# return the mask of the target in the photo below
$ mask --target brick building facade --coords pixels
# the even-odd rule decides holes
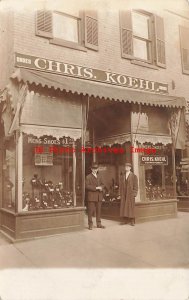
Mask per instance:
[[[183,5],[179,5],[180,11],[177,7],[176,1],[168,1],[174,3],[168,10],[165,3],[161,10],[161,5],[157,5],[148,6],[146,0],[146,7],[141,7],[147,11],[154,12],[164,19],[166,54],[166,68],[153,69],[136,65],[129,60],[121,58],[120,26],[119,13],[119,8],[123,9],[123,4],[119,7],[114,6],[109,10],[105,10],[103,5],[101,10],[99,4],[98,19],[98,34],[99,42],[98,51],[87,50],[87,48],[82,51],[52,44],[50,43],[48,38],[36,36],[35,12],[31,8],[11,11],[7,10],[1,10],[1,41],[3,46],[1,49],[1,57],[5,57],[1,62],[1,67],[7,75],[1,79],[1,89],[6,84],[10,75],[14,68],[13,52],[17,52],[61,61],[104,70],[110,70],[117,73],[127,74],[144,78],[148,80],[163,81],[169,84],[169,91],[170,95],[184,96],[188,101],[188,76],[182,72],[181,49],[180,40],[179,25],[188,28],[188,6],[187,1],[182,1]],[[79,11],[82,7],[76,9],[68,8],[66,4],[62,11],[79,17]],[[9,72],[7,72],[7,64],[9,67]],[[9,57],[7,57],[6,53],[9,53]]]
[[[134,170],[139,178],[139,194],[136,200],[138,221],[176,215],[176,195],[165,189],[167,177],[173,177],[173,190],[176,189],[175,159],[171,150],[165,147],[171,144],[171,135],[169,126],[172,114],[176,113],[176,157],[180,160],[187,157],[186,145],[187,139],[183,133],[183,112],[188,117],[189,89],[189,44],[187,38],[189,34],[189,4],[183,0],[182,5],[173,0],[168,2],[145,1],[142,5],[135,1],[121,1],[115,5],[114,1],[91,2],[90,4],[84,1],[79,4],[73,1],[68,4],[59,3],[42,5],[10,8],[3,0],[1,9],[0,66],[3,75],[0,81],[2,122],[1,123],[1,135],[7,135],[7,150],[11,152],[11,134],[15,137],[16,142],[15,167],[16,176],[11,175],[14,180],[16,198],[14,208],[8,199],[10,207],[4,206],[4,193],[1,194],[1,228],[10,228],[5,232],[14,239],[31,237],[32,218],[39,214],[36,203],[41,201],[41,191],[35,186],[29,187],[29,181],[38,168],[31,167],[31,175],[28,168],[21,171],[17,166],[23,163],[24,157],[18,162],[22,152],[21,148],[26,144],[25,135],[34,136],[36,132],[23,131],[23,140],[19,140],[19,126],[48,126],[46,134],[52,136],[52,126],[73,129],[82,131],[81,136],[71,136],[76,144],[79,137],[85,147],[85,139],[94,146],[109,146],[126,144],[127,149],[134,141],[134,146],[146,145],[162,145],[160,154],[170,157],[172,167],[161,167],[161,183],[164,187],[163,192],[158,194],[159,184],[155,180],[156,191],[151,189],[151,184],[145,186],[151,171],[155,172],[154,167],[140,166],[140,157],[131,154],[128,159],[132,161]],[[76,222],[68,218],[66,222],[56,221],[64,216],[55,212],[52,218],[48,209],[48,217],[43,213],[41,219],[40,234],[45,234],[44,226],[49,224],[51,217],[56,224],[56,232],[61,232],[61,228],[67,231],[69,226],[82,227],[84,198],[76,206],[76,200],[84,196],[84,174],[92,159],[97,159],[101,165],[101,169],[105,168],[113,177],[106,181],[108,189],[113,188],[110,180],[119,181],[120,168],[115,171],[108,160],[93,156],[81,154],[82,164],[76,169],[81,171],[82,183],[77,183],[77,171],[71,170],[68,177],[63,178],[68,186],[70,181],[75,181],[69,186],[76,185],[83,191],[81,196],[75,187],[73,194],[73,206],[77,208],[71,218],[78,214]],[[49,114],[53,108],[49,98],[65,99],[64,113],[65,125],[59,114],[61,105],[55,109],[58,120],[53,116],[50,123]],[[109,204],[105,203],[104,213],[113,216],[119,209],[119,203],[115,201],[118,205],[112,206],[108,213]],[[21,230],[18,234],[13,224],[13,212],[21,216],[18,222]],[[35,211],[27,212],[31,196],[36,199]],[[34,118],[38,112],[32,107],[35,96],[40,103],[37,107],[40,116]],[[68,165],[67,171],[78,163],[78,157],[69,158],[72,166]],[[3,175],[6,171],[5,162],[1,167],[1,186],[3,186]],[[22,233],[24,223],[28,226],[28,235]],[[167,201],[153,201],[157,195]],[[37,96],[38,94],[47,97],[46,103]],[[103,81],[101,71],[106,73],[106,82]],[[124,162],[122,158],[114,164],[120,165]],[[84,135],[83,128],[89,135],[89,140]],[[6,153],[2,150],[1,156],[3,161]],[[25,189],[24,200],[19,199]],[[11,208],[11,218],[6,211]],[[54,232],[50,225],[48,233]],[[47,118],[43,116],[45,106]],[[39,177],[44,179],[43,170]],[[79,118],[73,116],[73,109]],[[54,137],[60,140],[61,134]],[[24,183],[18,184],[22,177]],[[46,216],[48,221],[42,225]],[[69,193],[66,200],[69,204]],[[31,59],[34,64],[27,63]],[[124,119],[124,111],[128,121]],[[81,117],[79,111],[81,107],[82,112]],[[32,117],[37,121],[32,123]],[[59,166],[57,160],[54,165]],[[67,208],[72,212],[74,208]],[[4,143],[2,139],[1,150]],[[152,199],[147,201],[149,195]],[[65,29],[60,25],[65,24]],[[96,74],[93,78],[92,71]],[[57,175],[56,181],[60,181]],[[61,207],[63,214],[65,209]],[[26,97],[25,102],[21,99]],[[51,202],[56,200],[52,197]]]

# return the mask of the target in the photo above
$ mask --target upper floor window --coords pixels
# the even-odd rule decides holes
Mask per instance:
[[[79,31],[80,19],[69,15],[62,14],[57,12],[53,12],[53,37],[76,43],[80,43],[79,38]]]
[[[96,11],[90,11],[80,12],[78,16],[74,16],[66,14],[61,12],[55,11],[39,10],[36,14],[36,35],[44,37],[49,39],[50,43],[80,50],[85,50],[85,47],[98,51],[98,19]]]
[[[132,16],[133,26],[133,49],[134,55],[136,58],[143,59],[143,60],[151,62],[152,56],[152,43],[150,25],[150,20],[151,22],[150,16],[149,16],[135,12],[134,11]]]
[[[182,69],[183,73],[185,74],[189,74],[189,27],[184,27],[180,26],[180,37],[181,51]]]
[[[164,30],[163,19],[160,17],[141,10],[135,10],[133,11],[124,11],[120,12],[120,23],[121,39],[121,43],[122,57],[127,58],[133,60],[139,60],[146,63],[156,65],[161,67],[165,67],[165,47]]]

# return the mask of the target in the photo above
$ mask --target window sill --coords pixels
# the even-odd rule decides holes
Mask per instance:
[[[155,66],[141,61],[135,60],[131,60],[131,63],[137,65],[152,69],[157,70],[159,70],[159,68]]]
[[[76,43],[62,40],[61,39],[53,38],[54,39],[50,39],[50,44],[58,45],[61,46],[77,50],[87,52],[87,49],[84,47]]]
[[[189,75],[189,71],[185,70],[182,72],[184,75]]]

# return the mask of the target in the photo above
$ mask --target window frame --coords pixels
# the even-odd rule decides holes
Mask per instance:
[[[154,29],[153,28],[153,15],[150,13],[145,11],[139,10],[132,10],[131,14],[132,18],[132,23],[133,21],[133,12],[134,12],[141,15],[148,16],[150,19],[150,25],[148,22],[148,33],[150,37],[151,38],[143,38],[134,34],[134,31],[133,34],[133,40],[135,39],[146,42],[147,50],[147,56],[150,58],[146,60],[142,58],[137,57],[133,55],[133,59],[139,61],[141,61],[145,63],[152,64],[154,63],[154,55],[153,48],[154,44],[153,37],[152,39]],[[134,43],[133,45],[133,53],[134,51]],[[151,51],[150,48],[150,44],[151,46]]]
[[[187,47],[186,46],[185,42],[183,40],[184,36],[183,38],[184,32],[188,31],[189,34],[189,27],[187,26],[183,26],[179,25],[179,33],[180,47],[181,63],[182,73],[186,75],[189,75],[189,41]],[[184,51],[188,52],[187,53],[187,63],[185,62],[184,55]]]
[[[40,37],[48,39],[50,44],[52,44],[70,48],[79,50],[87,52],[87,48],[88,49],[96,51],[99,51],[99,41],[98,18],[98,14],[96,10],[92,10],[88,11],[87,10],[79,11],[77,16],[66,13],[61,11],[53,10],[46,10],[36,10],[35,29],[35,34]],[[70,41],[60,38],[53,37],[53,14],[58,14],[70,17],[77,20],[78,28],[77,27],[78,37],[78,42]],[[87,22],[90,17],[93,21],[92,28]],[[87,39],[88,35],[91,37],[92,35],[92,39],[90,40]]]
[[[39,153],[40,156],[46,153],[42,151],[40,155],[40,147],[42,146],[44,150],[46,146],[48,150],[47,153],[53,153],[53,163],[54,164],[48,167],[53,167],[57,165],[62,166],[64,165],[55,163],[54,162],[56,159],[56,154],[63,158],[71,159],[72,173],[72,180],[69,184],[69,177],[67,177],[67,186],[70,186],[70,190],[72,194],[72,205],[69,207],[63,207],[53,208],[55,207],[48,208],[48,212],[63,210],[68,210],[68,208],[75,209],[84,205],[82,201],[84,197],[82,184],[84,183],[81,179],[81,195],[78,194],[76,189],[77,189],[76,183],[77,183],[76,175],[79,170],[82,179],[83,173],[82,165],[83,163],[83,156],[78,156],[79,151],[74,151],[67,155],[67,154],[63,152],[58,154],[56,151],[56,149],[64,147],[77,148],[77,141],[73,140],[72,143],[66,146],[60,144],[56,146],[57,145],[46,144],[48,145],[42,144],[32,143],[27,145],[31,147],[32,150],[36,150],[33,153],[35,159],[35,154]],[[19,138],[19,145],[18,162],[17,166],[18,182],[18,198],[16,198],[15,202],[18,208],[18,213],[32,213],[37,211],[42,212],[46,210],[46,209],[40,207],[36,209],[37,208],[31,207],[33,208],[24,211],[24,193],[26,194],[28,193],[25,189],[23,185],[22,179],[24,178],[25,172],[25,167],[26,166],[24,159],[25,146],[26,140],[30,135],[36,138],[35,133],[25,133],[21,126],[21,130]],[[41,170],[44,166],[36,165],[33,159],[30,164],[31,165],[38,169],[39,174],[44,172],[46,177],[46,170]],[[79,159],[81,164],[81,169],[78,168]],[[52,152],[49,152],[50,147],[54,147],[54,151],[52,148]],[[48,137],[48,127],[50,126],[45,126],[47,131],[47,135]],[[63,135],[64,137],[64,129],[62,126]],[[46,135],[45,134],[39,138],[39,139]],[[40,127],[39,124],[35,126]],[[52,138],[56,138],[53,135]],[[68,176],[68,173],[64,173]],[[31,195],[30,201],[31,201],[32,197]],[[32,171],[31,176],[32,178]]]
[[[82,34],[81,29],[82,31],[82,21],[81,17],[79,17],[66,13],[55,10],[53,10],[52,13],[52,29],[53,31],[53,15],[56,14],[61,15],[77,20],[77,26],[78,42],[69,41],[65,39],[61,38],[54,37],[52,32],[52,38],[50,39],[50,43],[58,45],[81,50],[85,50],[84,46],[83,48]]]
[[[164,25],[164,18],[151,12],[145,10],[139,9],[130,9],[128,10],[121,10],[119,13],[120,33],[120,37],[121,57],[125,59],[129,59],[130,63],[153,69],[166,68],[166,45]],[[148,39],[143,38],[133,33],[133,12],[142,14],[149,17],[148,25],[149,35]],[[148,60],[134,56],[134,39],[146,41],[147,45],[146,44],[147,50],[147,55],[149,55]]]
[[[6,209],[11,212],[16,213],[17,211],[17,198],[18,200],[17,193],[17,188],[18,184],[17,175],[17,156],[16,141],[16,137],[14,134],[13,136],[7,137],[2,137],[3,144],[2,151],[2,197],[1,208]],[[14,157],[9,157],[9,160],[7,160],[6,154],[6,150],[9,150],[9,143],[13,143],[14,145]],[[11,188],[15,189],[13,193],[12,190],[11,190],[9,195],[5,196],[5,192],[7,195],[6,186],[6,177],[9,177],[10,182],[14,185]],[[8,161],[11,159],[14,161],[14,180],[11,179],[13,178],[10,178],[9,170],[10,170],[12,165],[10,165]],[[10,195],[10,199],[8,199],[8,197]],[[9,201],[9,205],[7,205],[8,203]],[[13,206],[11,205],[14,204]],[[11,199],[11,203],[10,202]]]

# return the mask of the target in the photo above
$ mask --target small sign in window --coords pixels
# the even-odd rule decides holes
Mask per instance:
[[[53,166],[53,153],[49,153],[48,148],[49,147],[44,147],[42,152],[40,153],[41,152],[36,152],[35,155],[35,165],[38,166]]]
[[[152,156],[141,156],[141,162],[140,160],[141,165],[149,164],[150,165],[168,165],[168,156],[158,156],[152,155],[154,156],[150,155]]]

